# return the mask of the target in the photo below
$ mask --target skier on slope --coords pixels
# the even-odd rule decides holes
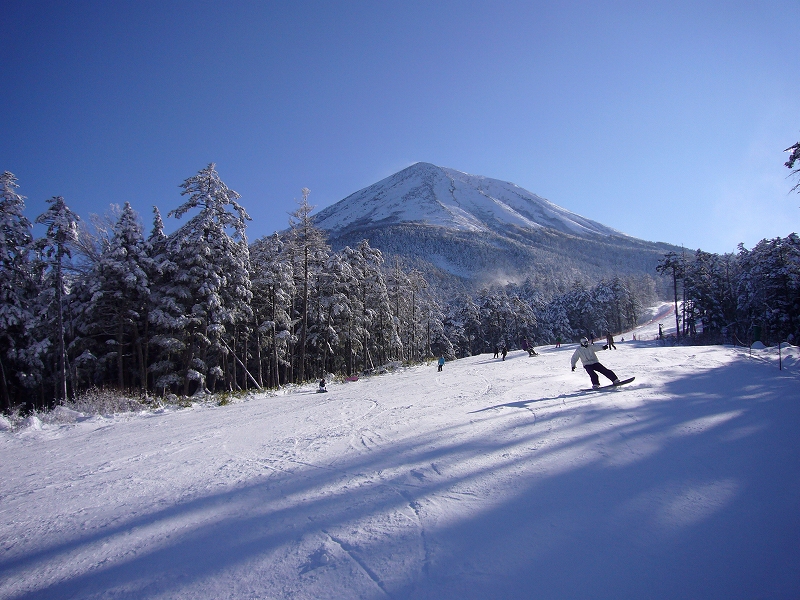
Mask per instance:
[[[572,371],[575,371],[576,364],[579,358],[584,368],[590,376],[592,382],[592,386],[595,390],[600,387],[599,380],[597,372],[601,373],[606,377],[610,379],[614,385],[619,385],[620,381],[614,372],[602,365],[597,358],[594,348],[589,345],[589,340],[583,336],[580,341],[580,346],[576,349],[571,358],[571,363]],[[602,347],[603,351],[609,347],[607,345]]]

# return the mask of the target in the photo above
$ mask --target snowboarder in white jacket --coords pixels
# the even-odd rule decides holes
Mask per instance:
[[[592,383],[592,387],[596,389],[600,387],[598,373],[599,372],[612,381],[615,385],[621,383],[615,373],[601,364],[596,355],[596,351],[594,347],[589,345],[589,340],[583,336],[580,341],[580,346],[576,349],[571,358],[571,363],[572,371],[575,371],[577,361],[580,359],[584,368],[589,375]],[[601,349],[605,350],[609,347],[604,345]]]

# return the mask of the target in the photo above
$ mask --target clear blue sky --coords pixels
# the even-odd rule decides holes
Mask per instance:
[[[800,6],[796,0],[761,2],[480,2],[361,2],[68,1],[3,0],[0,51],[2,137],[0,167],[17,175],[31,218],[44,211],[46,199],[59,194],[84,218],[129,200],[150,230],[152,204],[158,205],[172,229],[166,213],[181,203],[179,184],[212,161],[254,219],[247,232],[251,240],[284,228],[303,187],[311,188],[310,202],[320,209],[419,160],[513,182],[568,209],[641,238],[724,252],[800,229],[800,195],[792,193],[782,150],[800,139],[800,83],[796,40]]]

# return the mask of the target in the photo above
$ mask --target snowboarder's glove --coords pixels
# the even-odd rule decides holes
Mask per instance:
[[[603,348],[603,350],[607,350],[608,349],[608,345],[604,345]]]
[[[573,364],[572,369],[573,373],[575,371],[575,367]]]

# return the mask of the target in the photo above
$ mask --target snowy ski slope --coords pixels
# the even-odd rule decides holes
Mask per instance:
[[[0,433],[0,598],[202,598],[437,598],[800,598],[800,393],[797,349],[784,349],[784,370],[778,370],[776,351],[747,352],[723,347],[662,347],[652,341],[631,342],[627,337],[618,350],[599,353],[602,361],[621,376],[636,375],[635,383],[609,392],[579,392],[590,382],[584,371],[569,372],[570,348],[539,348],[539,358],[515,351],[503,362],[485,355],[449,362],[440,374],[433,363],[355,382],[329,384],[330,394],[314,394],[312,385],[233,404],[83,419],[71,423]]]

